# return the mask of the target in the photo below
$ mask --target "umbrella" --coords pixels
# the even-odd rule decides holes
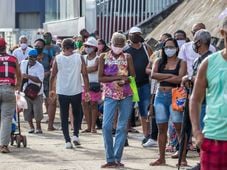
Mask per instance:
[[[185,103],[185,105],[183,115],[183,120],[181,132],[179,143],[179,151],[178,155],[179,153],[178,162],[178,170],[180,169],[181,162],[183,153],[184,151],[185,145],[187,146],[191,133],[191,128],[192,128],[190,119],[189,114],[189,98],[192,91],[192,83],[190,80],[189,85],[190,86],[186,88],[187,96]]]

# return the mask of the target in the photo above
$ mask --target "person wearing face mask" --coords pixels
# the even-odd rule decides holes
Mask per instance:
[[[52,112],[48,111],[49,107],[49,103],[53,102],[49,99],[49,81],[51,69],[51,66],[52,58],[48,55],[44,53],[43,54],[43,50],[45,46],[45,41],[42,39],[36,39],[34,43],[34,47],[37,51],[38,55],[37,57],[37,61],[41,63],[43,65],[44,69],[44,78],[43,82],[44,94],[44,98],[47,114],[48,112],[48,131],[52,131],[56,129],[53,125],[55,116],[55,111]]]
[[[167,139],[167,134],[168,124],[170,116],[175,127],[178,137],[180,136],[181,126],[183,115],[181,112],[173,111],[171,106],[172,102],[172,91],[171,93],[172,88],[180,86],[182,77],[186,74],[186,63],[177,57],[179,49],[176,39],[169,38],[164,42],[162,50],[162,54],[161,58],[157,59],[154,64],[151,75],[152,78],[157,80],[160,84],[155,97],[154,106],[156,115],[156,122],[158,126],[158,133],[159,155],[160,153],[159,159],[154,162],[150,163],[151,166],[157,166],[165,164],[165,151]],[[181,161],[187,164],[185,156]]]
[[[182,78],[182,84],[187,86],[187,82],[190,80],[193,84],[194,82],[197,74],[198,68],[199,70],[200,65],[204,59],[208,57],[213,52],[209,51],[210,41],[211,43],[211,37],[210,33],[206,30],[204,29],[200,29],[202,30],[197,31],[194,36],[193,41],[194,42],[193,47],[194,51],[200,55],[194,62],[193,67],[193,74],[191,77],[187,75]],[[200,115],[200,128],[202,131],[204,127],[204,123],[203,121],[206,111],[206,100],[205,97],[202,103]],[[200,169],[200,164],[197,164],[196,166],[191,169],[193,170]]]
[[[141,121],[144,137],[142,144],[147,142],[149,138],[149,124],[147,121],[147,113],[150,102],[150,95],[149,90],[150,92],[149,73],[152,70],[149,68],[146,68],[149,62],[149,59],[153,52],[150,47],[146,44],[142,43],[143,39],[141,35],[142,33],[141,29],[137,27],[132,27],[129,31],[129,35],[130,43],[129,45],[124,51],[132,56],[133,61],[136,75],[136,84],[138,88],[138,92],[140,100],[138,103],[140,116],[141,116]],[[149,70],[147,74],[146,72],[147,69]]]
[[[185,43],[181,46],[178,57],[183,60],[187,63],[187,74],[190,76],[192,76],[193,72],[193,68],[192,66],[195,60],[195,59],[199,57],[199,54],[194,51],[192,45],[193,47],[193,41]],[[206,29],[204,24],[202,23],[197,23],[192,26],[192,31],[191,31],[193,35],[194,37],[194,35],[198,30],[202,29]],[[214,46],[210,44],[209,50],[213,52],[217,51],[216,50]]]
[[[19,41],[19,48],[17,48],[13,51],[12,55],[16,57],[18,60],[18,61],[20,65],[21,61],[28,58],[28,55],[29,51],[33,48],[28,47],[28,40],[26,36],[25,35],[21,35],[23,36],[20,36]]]
[[[98,74],[99,80],[104,85],[103,88],[105,98],[104,102],[103,125],[102,123],[103,137],[105,146],[106,160],[106,164],[102,165],[101,168],[109,168],[124,167],[124,164],[121,163],[124,145],[126,140],[127,132],[127,124],[131,111],[132,99],[132,91],[129,84],[129,76],[135,76],[132,57],[128,54],[123,52],[123,48],[126,42],[126,37],[120,33],[116,32],[112,35],[111,42],[111,51],[101,54],[100,58]],[[113,121],[116,111],[118,111],[118,121],[116,129],[115,140],[113,143],[112,129],[113,127]]]
[[[179,48],[179,50],[182,46],[182,45],[186,43],[187,38],[186,33],[182,30],[178,30],[174,33],[174,37],[177,41]]]
[[[98,81],[98,55],[96,55],[98,48],[97,49],[98,44],[97,40],[93,37],[89,37],[85,43],[84,44],[84,49],[87,54],[88,55],[84,55],[84,59],[86,64],[90,86],[89,92],[91,97],[89,102],[85,100],[85,94],[83,91],[82,96],[82,101],[83,113],[84,113],[87,124],[87,129],[81,132],[83,133],[87,133],[91,132],[92,133],[96,133],[96,121],[98,114],[98,101],[102,100],[101,99],[101,91],[100,84]],[[96,89],[95,87],[96,85]]]
[[[24,109],[24,117],[25,121],[28,121],[30,129],[27,133],[42,133],[41,125],[41,121],[43,118],[43,111],[42,107],[43,101],[43,88],[44,70],[43,65],[37,61],[38,53],[36,49],[32,49],[29,53],[29,56],[28,60],[23,60],[21,63],[20,67],[23,79],[27,80],[22,82],[24,82],[22,85],[23,92],[29,84],[35,84],[40,87],[39,93],[35,99],[30,99],[29,97],[25,96],[28,105],[28,109]],[[33,123],[33,117],[36,121],[36,131]]]
[[[225,17],[221,26],[220,31],[221,34],[224,39],[225,48],[222,50],[212,54],[204,59],[200,65],[198,71],[195,81],[193,91],[190,100],[190,106],[189,106],[192,125],[193,134],[196,140],[196,144],[201,149],[200,154],[201,170],[222,170],[226,169],[227,165],[226,159],[227,137],[227,127],[226,129],[227,121],[227,111],[227,69],[227,17]],[[206,113],[204,119],[204,127],[201,131],[200,124],[200,114],[202,105],[205,97],[206,97]],[[201,52],[202,48],[198,48],[198,52]],[[194,38],[198,38],[197,36]]]

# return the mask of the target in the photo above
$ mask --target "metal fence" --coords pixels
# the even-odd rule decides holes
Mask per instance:
[[[160,13],[161,12],[177,2],[179,0],[97,0],[97,28],[102,39],[106,40],[108,42],[110,39],[113,32],[120,31],[125,32],[131,28],[133,26],[139,25],[141,23]]]

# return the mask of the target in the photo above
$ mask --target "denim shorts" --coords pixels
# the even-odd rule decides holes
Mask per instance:
[[[157,124],[166,123],[168,123],[169,119],[170,115],[171,116],[172,122],[175,123],[181,123],[183,120],[183,114],[182,112],[174,111],[172,109],[172,95],[171,91],[165,92],[158,90],[157,94],[156,94],[154,103],[155,113],[156,120]]]

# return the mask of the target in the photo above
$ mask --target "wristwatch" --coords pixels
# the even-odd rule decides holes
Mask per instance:
[[[188,76],[188,80],[192,81],[190,80],[192,80],[192,76]]]

